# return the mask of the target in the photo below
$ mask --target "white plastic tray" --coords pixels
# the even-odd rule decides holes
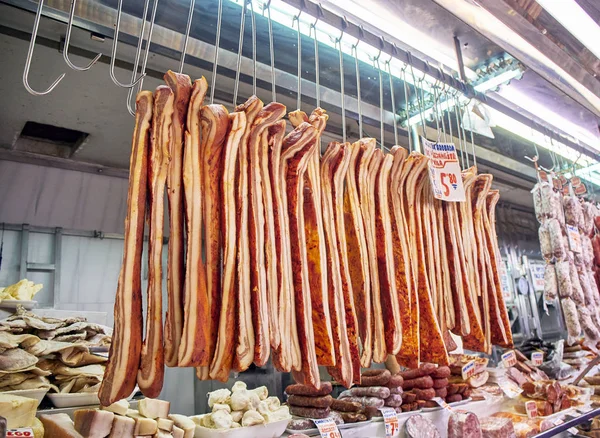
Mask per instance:
[[[98,393],[54,393],[52,394],[47,394],[48,398],[52,401],[53,405],[58,408],[63,408],[94,405],[99,405],[100,403],[98,396]]]
[[[38,400],[38,404],[40,403],[48,391],[48,389],[25,389],[23,390],[2,391],[3,394],[10,394],[23,397],[30,398]]]
[[[17,306],[19,305],[23,306],[26,310],[30,310],[37,306],[37,301],[27,301],[19,300],[7,299],[5,300],[1,300],[0,303],[0,308],[15,310],[16,310]]]
[[[196,428],[194,438],[210,438],[214,437],[223,438],[279,438],[285,431],[288,424],[291,419],[288,419],[262,425],[223,430],[211,429],[196,425]]]

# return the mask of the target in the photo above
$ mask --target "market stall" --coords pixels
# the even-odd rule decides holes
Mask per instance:
[[[0,245],[0,342],[0,430],[24,428],[36,436],[152,437],[405,436],[546,436],[594,427],[589,421],[600,413],[600,374],[596,366],[600,336],[600,211],[598,207],[600,94],[587,75],[595,68],[573,53],[573,31],[541,2],[540,10],[514,4],[519,19],[487,3],[477,8],[480,28],[467,18],[471,2],[415,1],[390,5],[385,2],[192,0],[189,4],[142,1],[122,2],[1,0],[0,29],[9,64],[0,91],[21,110],[4,103],[0,155],[2,241]],[[550,41],[567,41],[560,56],[532,29],[550,21]],[[595,10],[573,4],[571,11],[595,17]],[[427,17],[430,32],[415,26],[416,17]],[[544,95],[554,102],[554,112],[544,107]],[[58,34],[61,57],[51,50]],[[580,61],[580,71],[563,57]],[[65,65],[78,74],[61,74]]]

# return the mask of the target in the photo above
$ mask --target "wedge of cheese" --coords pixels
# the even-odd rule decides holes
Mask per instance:
[[[116,414],[124,416],[127,415],[127,411],[129,410],[129,403],[126,399],[122,399],[106,407],[101,407],[102,410],[104,410],[115,413]]]
[[[179,428],[184,431],[183,438],[193,438],[195,433],[196,425],[189,417],[182,415],[174,414],[169,415],[169,419],[173,420],[175,425]],[[175,426],[172,433],[175,437]]]
[[[10,429],[24,427],[31,427],[35,417],[38,401],[34,399],[8,394],[0,393],[0,416],[7,419],[7,428]]]

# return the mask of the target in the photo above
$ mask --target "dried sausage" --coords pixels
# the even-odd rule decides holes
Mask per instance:
[[[301,384],[293,384],[286,387],[285,392],[289,395],[294,395],[317,396],[323,396],[332,393],[332,386],[330,382],[321,382],[320,389],[316,389],[312,386]]]
[[[410,403],[412,403],[416,401],[416,395],[415,393],[411,391],[412,392],[405,392],[403,395],[403,401],[405,404]]]
[[[431,377],[435,379],[447,378],[451,375],[451,371],[449,367],[447,366],[439,366],[432,374],[431,372]]]
[[[385,406],[396,407],[398,407],[402,405],[402,396],[400,395],[390,395],[389,397],[385,399]]]
[[[404,381],[403,377],[401,375],[397,374],[398,375],[392,375],[389,382],[385,385],[386,387],[391,388],[401,387]]]
[[[338,398],[342,399],[348,397],[376,397],[384,399],[390,396],[390,389],[386,387],[376,386],[372,386],[370,387],[355,387],[348,390],[342,392]]]
[[[288,404],[292,406],[308,407],[321,408],[328,408],[331,406],[333,399],[330,395],[312,397],[314,396],[290,395],[288,399]]]
[[[433,387],[433,380],[429,375],[413,379],[405,380],[404,381],[402,386],[404,390],[407,390],[415,388],[421,388],[419,389],[429,388]]]
[[[455,395],[450,395],[446,397],[446,402],[449,403],[461,401],[463,399],[461,394],[453,394]]]
[[[391,374],[389,370],[383,370],[383,372],[375,376],[365,376],[364,373],[361,382],[361,386],[381,386],[385,385],[389,382],[391,378]]]
[[[361,411],[362,407],[362,403],[357,402],[353,402],[346,399],[332,399],[331,409],[342,412],[357,412]]]
[[[315,408],[294,406],[290,406],[290,414],[301,417],[310,418],[320,419],[329,417],[330,412],[330,408]]]
[[[399,373],[405,381],[408,379],[413,379],[432,374],[436,369],[436,365],[429,363],[422,363],[419,368],[407,370]]]
[[[435,392],[436,397],[445,398],[448,394],[448,390],[445,386],[444,388],[436,389]]]
[[[417,398],[417,400],[429,400],[435,397],[435,390],[432,388],[425,389],[421,389],[415,388],[414,391]]]
[[[402,387],[398,387],[394,388],[390,388],[390,393],[391,395],[395,394],[397,395],[401,395],[403,394],[403,390]]]
[[[436,389],[444,388],[448,386],[449,382],[447,378],[441,378],[437,379],[433,379],[433,388]]]
[[[343,414],[342,412],[342,418],[344,421],[344,423],[354,423],[358,422],[365,421],[367,420],[367,416],[365,414],[359,413],[348,412],[344,412]]]

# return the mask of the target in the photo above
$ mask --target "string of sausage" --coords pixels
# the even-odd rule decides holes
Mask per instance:
[[[164,377],[164,356],[162,314],[162,260],[164,217],[164,208],[165,188],[171,152],[171,127],[173,111],[174,95],[173,91],[167,86],[162,85],[157,88],[154,94],[154,102],[148,173],[149,236],[148,251],[147,315],[146,320],[146,333],[141,350],[140,367],[137,378],[138,385],[143,394],[147,397],[155,398],[159,395],[163,385]]]
[[[192,84],[189,76],[169,71],[164,76],[164,80],[174,93],[174,109],[171,128],[172,150],[167,179],[167,188],[169,208],[169,221],[170,233],[168,247],[167,278],[167,293],[168,305],[165,319],[164,334],[165,344],[164,348],[166,365],[175,368],[178,364],[178,350],[181,340],[183,325],[184,265],[184,242],[183,167],[184,135],[189,102],[192,90]]]
[[[146,206],[148,145],[152,114],[153,98],[151,91],[143,91],[136,96],[136,111],[130,162],[129,184],[124,236],[125,246],[115,299],[114,318],[115,323],[109,357],[99,392],[100,401],[105,406],[127,397],[133,392],[136,384],[137,371],[139,367],[143,325],[141,287],[141,266]]]

